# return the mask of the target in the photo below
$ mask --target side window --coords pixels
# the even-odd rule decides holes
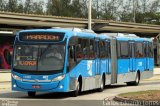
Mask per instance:
[[[153,58],[153,47],[152,43],[149,43],[148,47],[149,57]]]
[[[83,40],[80,38],[78,38],[78,42],[76,50],[77,55],[76,53],[77,62],[78,61],[82,60],[84,56],[83,55]]]
[[[129,45],[129,57],[131,58],[135,57],[135,43],[134,42],[130,42]]]
[[[148,57],[148,45],[146,41],[145,43],[143,43],[144,55],[144,57]]]
[[[140,58],[144,57],[143,52],[144,51],[143,47],[143,43],[138,42],[137,44],[136,42],[136,58]]]
[[[100,41],[99,44],[99,58],[106,58],[106,50],[105,41]]]
[[[75,58],[76,54],[76,39],[78,39],[74,37],[70,39],[68,49],[69,65],[69,67],[68,65],[69,69],[68,72],[70,70],[75,66],[76,62],[76,56]]]
[[[88,59],[89,57],[89,49],[90,49],[89,45],[90,47],[89,43],[89,39],[83,39],[83,44],[82,42],[83,47],[82,45],[83,51],[83,55],[84,59]]]
[[[89,39],[79,38],[78,41],[77,47],[77,51],[76,54],[77,52],[76,57],[78,62],[79,61],[83,59],[89,59],[91,55],[90,54],[91,52],[89,51],[94,50],[94,42],[90,42],[90,40]]]
[[[90,41],[89,50],[89,57],[90,59],[94,59],[95,57],[95,42],[92,38]]]
[[[109,52],[111,52],[110,49],[110,42],[106,42],[105,49],[106,47],[106,58],[110,58],[111,53]]]
[[[129,57],[132,58],[132,44],[133,43],[129,42]]]
[[[129,46],[128,42],[120,42],[120,57],[123,58],[128,58],[129,56]]]
[[[107,43],[110,45],[108,45],[109,47],[109,58],[111,58],[111,42]]]

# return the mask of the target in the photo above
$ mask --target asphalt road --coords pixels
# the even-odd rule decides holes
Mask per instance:
[[[89,91],[81,93],[78,97],[72,97],[71,98],[70,93],[39,93],[33,98],[27,96],[27,93],[21,92],[13,92],[9,89],[0,93],[0,106],[6,106],[5,103],[12,104],[10,103],[17,104],[13,106],[36,106],[34,105],[41,106],[51,106],[49,105],[56,106],[76,106],[74,105],[83,106],[101,106],[108,105],[110,102],[109,103],[104,100],[112,100],[113,97],[121,93],[130,92],[140,91],[147,90],[159,90],[160,86],[160,80],[156,80],[154,81],[142,81],[139,86],[126,86],[126,84],[113,85],[108,87],[109,86],[105,87],[105,88],[103,92],[99,92],[96,90]],[[116,105],[114,101],[112,104],[112,105]],[[7,84],[9,84],[8,82]],[[8,106],[10,106],[9,104]]]

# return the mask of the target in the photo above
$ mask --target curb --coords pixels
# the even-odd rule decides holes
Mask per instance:
[[[148,79],[144,79],[143,81],[151,81],[160,80],[160,74],[154,74],[154,76]]]
[[[119,96],[116,96],[112,99],[115,101],[120,102],[124,104],[130,104],[137,105],[150,106],[160,106],[160,101],[156,101],[144,100],[133,100],[128,98],[124,98]]]
[[[11,89],[9,87],[7,88],[0,88],[0,90]]]
[[[11,71],[9,70],[1,70],[0,68],[0,73],[11,73]]]
[[[155,78],[157,79],[146,79],[142,81],[159,81],[160,79],[160,78]]]
[[[0,72],[0,83],[6,83],[11,82],[11,75],[10,71],[6,71],[8,72]]]
[[[11,81],[0,81],[0,83],[11,83]]]

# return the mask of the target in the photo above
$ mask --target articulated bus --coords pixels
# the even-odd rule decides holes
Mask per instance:
[[[37,92],[71,92],[73,96],[77,96],[80,92],[94,89],[98,89],[99,91],[103,91],[105,85],[109,85],[119,83],[127,83],[127,85],[138,85],[140,80],[151,77],[153,74],[153,51],[152,40],[145,38],[140,38],[132,34],[113,33],[97,34],[91,31],[74,28],[56,28],[54,29],[45,29],[25,30],[18,32],[15,39],[14,46],[12,66],[12,90],[19,91],[27,92],[29,96],[35,96]]]

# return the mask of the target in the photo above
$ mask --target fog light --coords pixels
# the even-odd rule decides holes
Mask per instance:
[[[16,85],[14,83],[13,87],[16,88]]]
[[[60,85],[60,89],[64,88],[63,87],[63,85]]]

